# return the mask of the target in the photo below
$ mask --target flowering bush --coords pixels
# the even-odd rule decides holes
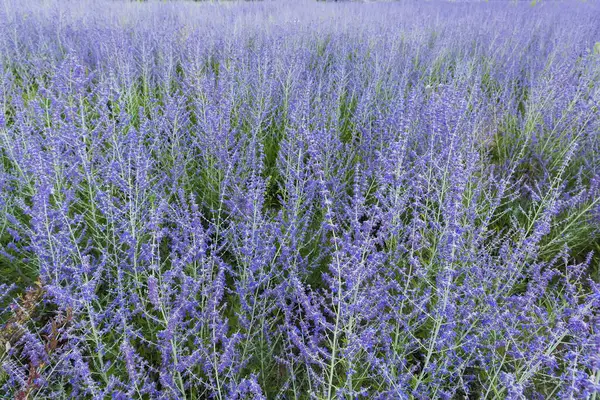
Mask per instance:
[[[598,4],[418,3],[284,3],[235,4],[5,1],[0,9],[0,245],[2,328],[0,335],[0,392],[14,398],[142,399],[357,398],[399,399],[530,398],[600,398],[600,58],[595,50],[600,39]]]

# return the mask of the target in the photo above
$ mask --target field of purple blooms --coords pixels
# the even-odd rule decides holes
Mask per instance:
[[[346,3],[230,3],[1,0],[0,5],[0,399],[50,399],[600,399],[600,3],[428,2]]]

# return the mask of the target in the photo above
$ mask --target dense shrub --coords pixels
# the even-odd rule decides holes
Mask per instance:
[[[599,7],[593,3],[510,4],[506,3],[227,3],[38,2],[5,0],[0,7],[0,258],[4,312],[0,338],[0,392],[8,398],[180,399],[305,398],[455,399],[472,398],[598,398],[600,394],[599,272],[600,196],[600,104]]]

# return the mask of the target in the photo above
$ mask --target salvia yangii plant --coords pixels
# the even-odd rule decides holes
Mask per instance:
[[[255,3],[2,1],[0,13],[0,397],[20,399],[556,399],[600,399],[600,23],[600,9],[595,2],[543,2],[532,8],[528,2]]]

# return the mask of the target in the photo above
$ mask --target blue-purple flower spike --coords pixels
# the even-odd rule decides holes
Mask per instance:
[[[0,398],[31,399],[600,399],[600,7],[597,2],[515,1],[257,2],[4,0],[0,6]]]

